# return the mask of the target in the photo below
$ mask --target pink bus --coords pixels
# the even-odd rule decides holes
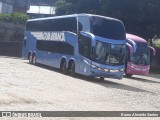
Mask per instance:
[[[126,34],[127,44],[126,60],[125,69],[125,73],[127,77],[130,77],[135,74],[136,75],[148,75],[150,70],[150,57],[151,59],[150,54],[151,54],[155,56],[156,52],[154,48],[147,45],[147,41],[144,39],[135,35],[130,34]]]

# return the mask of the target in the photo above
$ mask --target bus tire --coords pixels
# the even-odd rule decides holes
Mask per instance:
[[[71,67],[71,76],[74,77],[76,76],[75,69],[75,64],[76,63],[72,62]]]
[[[100,80],[103,81],[104,81],[104,77],[100,77]]]
[[[28,56],[29,64],[33,64],[32,54],[30,52]]]
[[[32,64],[35,65],[36,65],[36,55],[33,55],[32,58]]]
[[[132,77],[132,74],[129,74],[125,73],[126,77]]]
[[[65,76],[67,73],[66,60],[65,62],[64,60],[62,67],[62,72]]]

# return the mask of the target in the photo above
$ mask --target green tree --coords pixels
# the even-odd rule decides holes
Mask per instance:
[[[14,13],[12,14],[0,14],[0,22],[14,23],[17,24],[25,24],[29,18],[26,14],[20,13]]]
[[[70,12],[73,8],[71,7],[73,7],[71,3],[69,3],[64,0],[60,0],[55,3],[56,9],[56,15],[65,15],[70,13]]]
[[[58,0],[31,0],[31,4],[39,4],[37,3],[46,4],[52,4],[56,2]]]
[[[159,24],[160,16],[160,10],[159,8],[160,4],[160,0],[60,0],[56,2],[56,15],[70,14],[75,13],[88,13],[99,14],[105,16],[117,18],[123,21],[125,25],[126,29],[126,32],[134,34],[142,37],[148,40],[149,39],[153,38],[156,35],[160,35],[160,22]]]
[[[102,0],[101,12],[99,12],[103,15],[112,17],[120,19],[123,21],[126,27],[126,31],[130,33],[138,35],[145,38],[145,39],[149,39],[160,33],[160,25],[158,22],[158,21],[160,18],[159,16],[160,12],[159,5],[160,7],[160,1],[158,0],[119,0],[114,1],[112,0]]]
[[[100,5],[100,1],[98,0],[78,0],[77,5],[78,6],[77,9],[77,13],[91,13],[98,14],[99,12]]]
[[[58,1],[57,1],[55,5],[56,7],[56,15],[72,14],[75,13],[95,13],[95,14],[99,13],[100,5],[100,1],[98,0],[60,0]]]

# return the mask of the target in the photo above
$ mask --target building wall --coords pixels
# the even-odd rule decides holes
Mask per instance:
[[[26,13],[27,9],[28,10],[30,6],[30,0],[0,0],[0,14],[4,13],[5,14],[9,14],[15,12],[21,12]]]
[[[4,2],[0,2],[0,14],[3,14],[1,13],[5,14],[9,14],[13,12],[13,6],[14,5],[10,4]]]
[[[12,4],[13,6],[13,1],[15,0],[0,0],[0,2],[7,3],[8,4]]]
[[[2,2],[0,2],[0,15],[2,12]]]

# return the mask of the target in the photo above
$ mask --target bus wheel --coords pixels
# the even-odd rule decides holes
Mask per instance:
[[[29,58],[29,64],[32,64],[33,63],[32,54],[29,54],[28,60]]]
[[[36,57],[37,56],[33,55],[32,60],[33,65],[36,65]]]
[[[76,63],[72,62],[71,67],[71,76],[74,77],[75,77],[76,73],[75,72],[75,64]]]
[[[129,74],[125,73],[126,77],[132,77],[132,74]]]
[[[104,81],[104,77],[100,77],[100,80],[103,81]]]
[[[64,61],[63,64],[62,68],[62,72],[63,74],[67,74],[66,61]]]

